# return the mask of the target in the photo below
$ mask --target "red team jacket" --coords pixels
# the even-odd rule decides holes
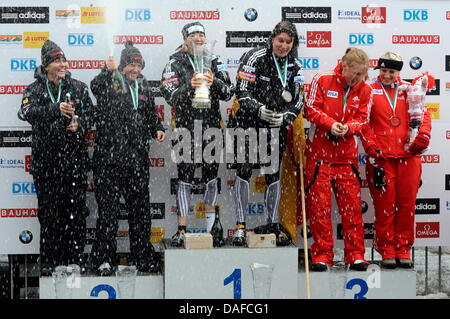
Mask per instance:
[[[404,147],[409,135],[409,122],[408,105],[406,101],[406,92],[399,90],[396,106],[394,112],[388,100],[384,94],[380,80],[371,83],[373,98],[373,106],[370,111],[370,121],[364,127],[362,133],[361,140],[365,149],[371,145],[374,145],[381,150],[384,155],[391,158],[403,158],[413,156],[410,152],[405,151]],[[419,131],[424,133],[430,136],[431,130],[431,118],[429,112],[425,111],[423,121]],[[390,118],[395,115],[399,118],[400,122],[399,126],[393,127],[390,123]],[[385,89],[393,101],[395,91],[394,87]],[[411,83],[398,79],[398,85],[408,85]]]
[[[353,164],[357,165],[357,141],[356,137],[361,133],[362,125],[368,122],[368,116],[372,103],[372,90],[369,84],[365,82],[361,82],[350,90],[346,101],[346,105],[342,106],[344,97],[347,92],[344,88],[345,81],[342,75],[342,64],[340,63],[332,70],[321,72],[315,75],[311,83],[308,97],[304,112],[306,118],[311,124],[309,132],[309,137],[307,141],[305,154],[308,159],[319,160],[335,164]],[[337,121],[349,125],[349,130],[344,137],[339,137],[335,142],[328,138],[332,124]]]

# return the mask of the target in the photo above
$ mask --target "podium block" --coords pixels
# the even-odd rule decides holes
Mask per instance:
[[[377,264],[371,264],[367,271],[360,271],[346,270],[342,267],[333,266],[330,271],[320,272],[309,272],[310,276],[311,298],[314,299],[416,299],[416,273],[414,270],[398,269],[391,270],[385,269],[381,269]],[[298,298],[302,299],[306,298],[306,276],[303,268],[299,270],[298,277]]]
[[[165,266],[164,275],[165,299],[180,299],[184,298],[201,299],[253,299],[255,295],[253,284],[254,284],[252,271],[250,267],[253,263],[257,263],[274,266],[270,290],[270,298],[298,298],[296,277],[298,277],[298,249],[294,246],[287,248],[238,248],[230,246],[225,246],[221,248],[194,250],[189,250],[167,247],[164,252]]]
[[[95,298],[104,299],[119,299],[119,296],[116,276],[107,277],[91,276],[80,276],[79,281],[75,281],[76,285],[72,288],[72,299],[91,299]],[[134,296],[135,299],[163,299],[163,279],[162,275],[138,275],[136,278]],[[54,285],[52,277],[40,277],[39,281],[40,289],[40,299],[55,299],[56,297]]]

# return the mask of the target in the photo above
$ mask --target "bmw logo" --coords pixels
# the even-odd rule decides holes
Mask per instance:
[[[33,235],[30,230],[25,230],[20,233],[19,238],[20,242],[22,242],[24,244],[30,244],[33,239]]]
[[[257,10],[253,8],[250,8],[245,11],[244,16],[246,20],[252,22],[256,20],[258,15]]]
[[[368,210],[368,203],[365,201],[361,201],[361,210],[362,214],[366,213]]]
[[[422,59],[419,57],[416,56],[411,58],[409,64],[412,69],[416,70],[420,68],[421,68],[422,64]]]

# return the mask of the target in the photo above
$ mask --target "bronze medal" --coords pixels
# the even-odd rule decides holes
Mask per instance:
[[[395,127],[394,128],[399,126],[401,121],[399,117],[394,115],[395,116],[392,116],[389,120],[391,127]]]

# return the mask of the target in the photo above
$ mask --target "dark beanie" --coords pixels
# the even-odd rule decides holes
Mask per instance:
[[[66,59],[64,52],[62,50],[57,44],[50,40],[46,40],[44,44],[41,49],[41,58],[42,64],[45,68],[46,67],[52,62],[60,58]]]
[[[193,23],[186,24],[183,28],[181,32],[184,40],[191,34],[196,33],[204,33],[205,35],[205,29],[203,25],[199,22],[191,22]]]
[[[142,66],[143,70],[145,66],[145,62],[140,52],[137,48],[133,46],[133,42],[129,39],[125,44],[125,48],[122,50],[121,55],[119,67],[120,71],[121,70],[129,64],[134,63],[140,63]]]

